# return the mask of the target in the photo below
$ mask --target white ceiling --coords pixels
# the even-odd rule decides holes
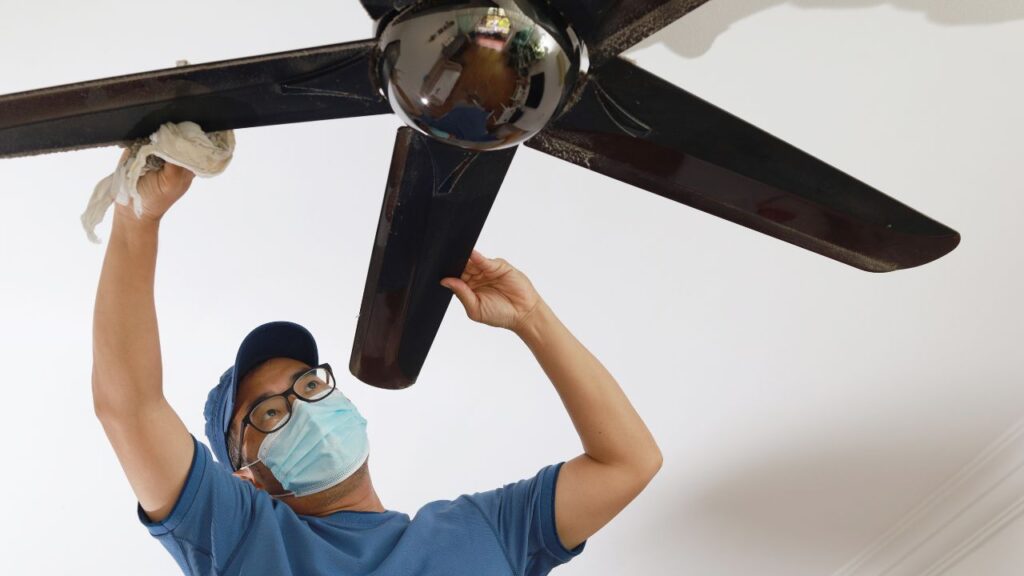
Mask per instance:
[[[1024,113],[1024,4],[1010,1],[714,0],[629,53],[642,66],[854,175],[961,232],[964,241],[954,253],[918,269],[882,275],[864,273],[527,149],[520,149],[478,245],[486,255],[504,257],[527,273],[556,312],[617,378],[662,445],[666,465],[648,489],[558,574],[831,575],[845,567],[1024,415],[1022,213],[1020,175]],[[164,359],[164,391],[194,434],[202,436],[202,401],[247,331],[263,321],[288,318],[310,326],[327,361],[346,365],[397,120],[382,116],[238,131],[237,157],[224,176],[198,182],[163,224],[156,294]],[[112,168],[119,151],[102,149],[0,162],[0,342],[11,409],[7,410],[0,554],[9,573],[179,573],[169,555],[136,523],[133,497],[92,410],[90,387],[92,305],[104,247],[89,244],[77,221],[94,184]],[[373,480],[386,507],[411,513],[428,501],[500,486],[579,453],[581,447],[557,397],[525,347],[513,335],[472,323],[454,303],[416,386],[396,394],[341,380],[370,422]],[[0,0],[0,94],[174,65],[181,58],[197,63],[369,37],[371,25],[355,0],[175,2]]]

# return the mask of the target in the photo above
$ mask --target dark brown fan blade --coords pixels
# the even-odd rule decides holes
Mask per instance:
[[[412,385],[418,376],[451,299],[451,292],[439,284],[442,278],[460,276],[479,235],[515,152],[515,148],[486,152],[472,152],[438,142],[404,126],[398,132],[384,200],[374,243],[350,361],[350,372],[362,381],[381,388],[400,389]]]
[[[390,12],[399,10],[415,3],[418,0],[360,0],[364,8],[371,18],[378,19]]]
[[[959,242],[958,233],[815,158],[618,57],[594,72],[576,105],[526,144],[533,148],[856,267],[878,273],[925,264],[953,250]]]
[[[370,78],[370,57],[376,41],[368,40],[252,57],[179,67],[0,96],[0,158],[112,144],[150,135],[164,122],[194,121],[208,131],[387,113],[391,109]]]
[[[547,0],[576,31],[586,44],[592,65],[597,66],[619,54],[709,1],[705,0]]]

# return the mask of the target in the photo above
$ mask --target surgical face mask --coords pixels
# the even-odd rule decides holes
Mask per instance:
[[[294,496],[299,497],[322,491],[338,484],[356,472],[367,459],[369,448],[365,420],[350,401],[336,388],[329,395],[314,403],[293,400],[290,420],[283,428],[265,437],[256,455],[271,471],[284,488]]]

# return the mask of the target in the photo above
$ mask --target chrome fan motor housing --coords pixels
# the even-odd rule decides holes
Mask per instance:
[[[578,78],[585,50],[570,27],[558,23],[531,3],[520,0],[467,1],[467,0],[424,1],[408,8],[391,18],[380,32],[377,59],[380,85],[396,114],[411,127],[431,137],[470,150],[493,150],[517,145],[538,133],[559,110]]]

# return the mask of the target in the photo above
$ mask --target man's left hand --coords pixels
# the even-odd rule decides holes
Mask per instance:
[[[441,284],[453,291],[464,307],[469,318],[477,322],[518,332],[540,303],[541,299],[528,278],[502,258],[489,259],[474,249],[460,278],[449,277],[442,280]]]

